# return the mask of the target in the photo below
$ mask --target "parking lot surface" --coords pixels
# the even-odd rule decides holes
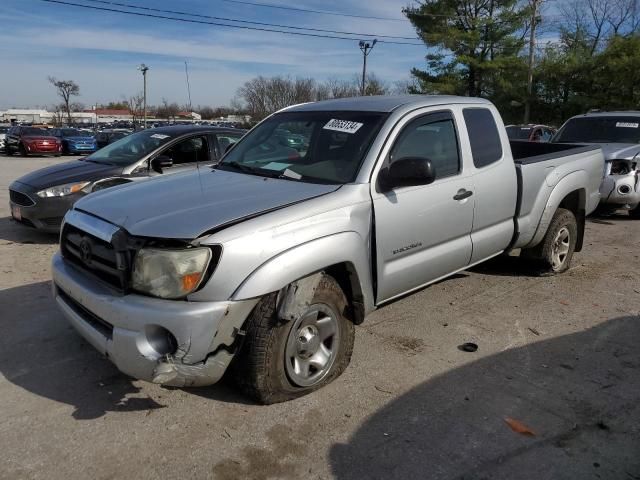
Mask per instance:
[[[49,260],[57,248],[55,236],[40,234],[9,220],[8,184],[28,171],[71,159],[0,157],[0,478],[83,479],[87,478],[346,479],[462,479],[640,479],[640,223],[623,215],[589,219],[584,251],[574,257],[574,268],[560,277],[538,277],[515,257],[502,257],[395,302],[374,313],[358,328],[352,364],[341,378],[316,393],[291,402],[266,407],[254,404],[237,392],[230,381],[202,389],[170,389],[127,378],[76,334],[57,310],[50,295]],[[479,345],[476,352],[467,352],[457,348],[467,341]]]

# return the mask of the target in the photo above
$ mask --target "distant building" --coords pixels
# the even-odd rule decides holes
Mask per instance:
[[[46,123],[50,123],[54,115],[54,114],[43,109],[10,109],[5,111],[0,111],[0,121],[5,122],[32,123],[39,124]]]
[[[176,118],[183,120],[189,120],[198,121],[202,120],[202,119],[201,115],[195,112],[179,112],[176,116]]]

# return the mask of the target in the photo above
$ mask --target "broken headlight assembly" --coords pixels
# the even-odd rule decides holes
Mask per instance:
[[[131,283],[132,288],[139,292],[165,299],[177,299],[182,298],[193,292],[201,285],[207,274],[213,256],[212,249],[207,247],[194,247],[196,248],[177,249],[143,248],[137,252],[133,267]]]
[[[611,162],[610,173],[612,175],[626,175],[630,173],[635,170],[636,166],[635,162],[633,162],[626,160],[614,160]]]

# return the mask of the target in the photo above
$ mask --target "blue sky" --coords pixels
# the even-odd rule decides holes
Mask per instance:
[[[184,72],[184,60],[189,63],[193,105],[228,105],[240,84],[258,75],[310,76],[320,81],[330,77],[349,79],[360,72],[362,57],[357,42],[312,38],[184,23],[95,11],[32,0],[2,0],[0,12],[0,60],[0,108],[48,106],[58,102],[54,89],[46,82],[49,75],[62,79],[74,79],[80,86],[81,96],[77,99],[87,105],[106,102],[135,94],[142,89],[142,77],[135,67],[142,62],[150,65],[148,95],[150,105],[160,103],[163,98],[183,104],[188,101]],[[187,11],[216,16],[325,29],[410,37],[416,34],[407,20],[389,21],[312,14],[229,3],[221,0],[120,0],[120,2],[162,9]],[[425,47],[378,44],[369,57],[369,69],[388,82],[408,79],[411,66],[424,67]],[[403,19],[401,10],[408,0],[301,0],[295,3],[283,0],[264,0],[265,3],[380,17]]]

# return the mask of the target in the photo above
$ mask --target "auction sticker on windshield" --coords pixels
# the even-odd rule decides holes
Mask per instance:
[[[621,128],[634,128],[636,129],[640,127],[640,124],[638,123],[622,122],[617,122],[616,125],[616,127]]]
[[[358,122],[350,121],[335,119],[331,119],[322,129],[341,132],[343,133],[354,134],[364,125]]]
[[[163,140],[170,137],[169,135],[159,134],[154,134],[150,136],[152,137],[150,138],[154,138],[158,139]]]

